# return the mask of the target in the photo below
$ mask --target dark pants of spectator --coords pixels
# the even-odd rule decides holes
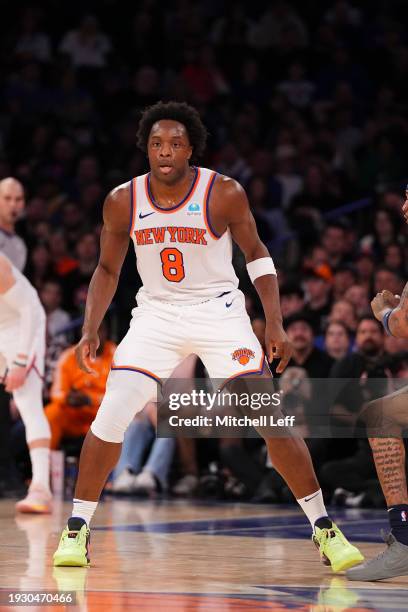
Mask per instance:
[[[320,482],[322,487],[331,495],[335,489],[340,487],[352,492],[359,493],[365,490],[367,481],[376,479],[376,472],[371,450],[367,440],[360,440],[358,449],[354,455],[348,458],[327,462],[320,470]]]

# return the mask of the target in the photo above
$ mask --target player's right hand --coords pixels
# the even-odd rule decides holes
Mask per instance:
[[[384,290],[378,293],[374,298],[371,303],[371,307],[375,318],[381,322],[386,310],[393,309],[397,307],[400,301],[400,296],[394,295],[388,290]]]
[[[79,368],[87,373],[94,374],[98,374],[95,370],[89,366],[87,362],[94,362],[96,358],[96,352],[99,346],[100,342],[99,337],[97,333],[84,333],[81,339],[75,348],[75,354]]]

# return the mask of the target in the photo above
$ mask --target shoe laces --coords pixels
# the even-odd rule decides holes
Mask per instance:
[[[71,534],[76,534],[75,538],[78,544],[86,546],[86,540],[89,533],[89,529],[83,529],[83,527],[78,531],[70,530],[67,528],[63,536],[62,541],[62,546],[64,547],[70,545],[70,540],[74,539]]]
[[[329,543],[332,546],[344,546],[348,543],[345,537],[339,529],[333,524],[330,528],[324,528],[320,529],[320,533],[318,538],[319,544],[319,552],[324,554],[326,549]]]

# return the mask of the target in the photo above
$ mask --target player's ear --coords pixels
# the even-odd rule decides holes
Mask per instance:
[[[191,158],[193,153],[193,149],[190,145],[189,150],[187,158],[189,161]]]

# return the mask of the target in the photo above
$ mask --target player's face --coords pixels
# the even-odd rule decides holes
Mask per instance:
[[[186,129],[181,123],[171,120],[162,120],[155,123],[151,130],[148,141],[148,155],[151,171],[155,178],[160,181],[169,184],[177,183],[185,174],[192,154],[192,150]]]
[[[19,219],[24,208],[25,201],[24,198],[24,193],[22,187],[17,183],[7,182],[0,187],[0,219],[5,223],[12,225]]]

